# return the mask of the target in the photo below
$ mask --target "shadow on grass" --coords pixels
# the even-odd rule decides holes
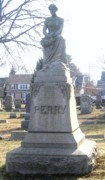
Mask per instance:
[[[78,180],[78,177],[69,175],[42,175],[44,176],[40,175],[36,176],[31,176],[27,175],[26,177],[26,175],[14,174],[6,173],[6,167],[4,164],[1,168],[0,166],[0,180]]]
[[[18,127],[20,128],[12,128],[8,130],[1,130],[0,133],[3,134],[1,133],[5,134],[8,134],[12,132],[13,131],[22,130],[22,128]]]
[[[84,114],[81,114],[81,115],[80,119],[83,120],[105,120],[105,114],[100,114],[96,116],[90,117],[84,117]],[[81,116],[83,115],[83,117]]]

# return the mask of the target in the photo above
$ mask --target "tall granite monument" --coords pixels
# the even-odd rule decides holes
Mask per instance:
[[[27,134],[22,142],[21,147],[7,153],[6,162],[6,171],[12,173],[17,172],[23,174],[29,174],[33,175],[42,174],[75,174],[75,175],[88,173],[92,170],[97,154],[96,142],[87,140],[81,130],[77,118],[76,107],[74,95],[74,89],[72,84],[72,80],[70,76],[70,72],[66,64],[65,41],[61,35],[63,27],[64,20],[56,15],[57,8],[53,3],[49,7],[52,16],[45,20],[43,32],[45,36],[42,40],[41,43],[43,47],[44,57],[44,66],[42,70],[35,72],[34,80],[31,86],[31,106],[30,119],[29,126]]]

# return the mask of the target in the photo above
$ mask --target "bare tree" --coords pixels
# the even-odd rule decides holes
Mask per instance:
[[[24,52],[26,49],[30,51],[30,48],[40,48],[40,44],[39,44],[41,33],[40,28],[42,25],[43,21],[45,17],[45,13],[41,10],[42,5],[44,8],[48,1],[53,1],[49,0],[16,0],[0,0],[0,51],[1,49],[0,56],[0,66],[5,64],[7,59],[11,65],[15,64],[18,68],[19,67],[21,62],[21,66],[24,66],[24,62],[23,64],[21,56],[22,51]],[[17,58],[18,56],[18,60],[17,62]]]

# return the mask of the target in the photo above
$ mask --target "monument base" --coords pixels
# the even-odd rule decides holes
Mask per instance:
[[[95,141],[86,140],[84,135],[80,129],[77,117],[75,97],[74,94],[74,89],[70,75],[70,71],[63,69],[64,66],[60,63],[59,67],[55,66],[54,72],[52,68],[45,71],[37,72],[35,76],[34,82],[31,86],[31,103],[30,120],[27,134],[22,142],[21,147],[17,149],[7,153],[6,162],[6,168],[7,172],[14,173],[18,173],[28,175],[39,175],[70,174],[74,175],[85,174],[89,173],[92,169],[95,163],[95,160],[97,156],[97,150]],[[59,72],[55,70],[57,67]]]
[[[77,149],[67,148],[27,148],[21,147],[14,150],[8,153],[7,154],[6,171],[12,173],[18,173],[28,175],[52,175],[57,174],[62,175],[60,174],[83,175],[89,173],[92,169],[95,162],[94,162],[96,158],[97,155],[96,142],[85,139],[82,143]]]

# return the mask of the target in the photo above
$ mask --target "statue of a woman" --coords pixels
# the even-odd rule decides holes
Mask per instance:
[[[65,45],[65,41],[61,35],[63,28],[64,20],[56,15],[56,11],[59,9],[53,4],[52,3],[49,7],[50,12],[52,16],[47,18],[46,19],[44,23],[43,32],[43,33],[45,36],[41,41],[41,45],[43,46],[44,58],[44,66],[45,66],[49,67],[52,63],[57,62],[59,61],[65,63],[66,65],[66,60]]]

